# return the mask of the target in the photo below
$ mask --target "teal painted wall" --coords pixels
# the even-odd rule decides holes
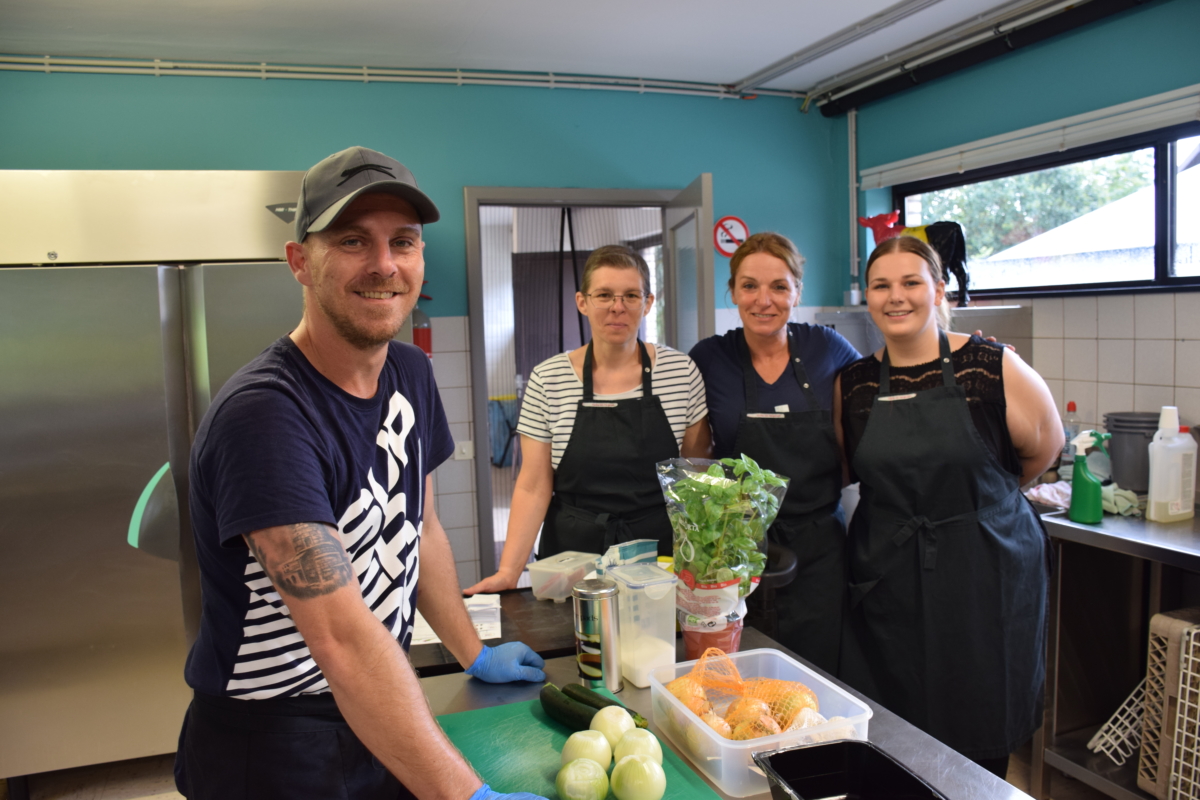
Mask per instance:
[[[1154,0],[1153,2],[860,108],[858,116],[858,161],[862,169],[1200,83],[1200,3],[1195,0]],[[873,242],[864,228],[860,244],[864,262]],[[876,206],[878,197],[860,193],[860,207]]]
[[[0,72],[0,169],[193,169],[302,170],[338,149],[360,143],[404,161],[442,210],[442,220],[427,229],[427,290],[436,300],[423,306],[434,316],[467,315],[467,298],[462,188],[467,185],[613,188],[682,188],[702,172],[713,172],[716,218],[730,213],[742,217],[753,230],[777,230],[794,239],[808,258],[804,300],[809,306],[839,303],[849,250],[844,223],[847,206],[845,121],[800,113],[797,102],[780,98],[734,101],[670,95],[496,87],[463,87],[373,83],[18,73]],[[723,305],[727,260],[717,256],[718,303]]]

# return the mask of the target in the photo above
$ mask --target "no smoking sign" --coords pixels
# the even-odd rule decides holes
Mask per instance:
[[[747,224],[739,218],[734,216],[725,216],[718,220],[714,226],[714,243],[718,252],[727,257],[731,257],[739,246],[745,241],[749,234]]]

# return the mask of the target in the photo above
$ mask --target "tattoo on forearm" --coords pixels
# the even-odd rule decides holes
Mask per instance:
[[[303,523],[287,527],[291,535],[289,556],[283,559],[273,558],[253,534],[245,537],[254,555],[278,591],[299,599],[307,599],[331,593],[347,584],[354,575],[348,555],[332,530],[323,524]]]

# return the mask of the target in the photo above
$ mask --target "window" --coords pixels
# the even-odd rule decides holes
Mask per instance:
[[[1200,122],[967,172],[896,186],[892,195],[907,227],[945,220],[957,222],[963,226],[972,293],[1050,293],[1200,284]]]

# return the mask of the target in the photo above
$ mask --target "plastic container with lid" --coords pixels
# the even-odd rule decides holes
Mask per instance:
[[[646,562],[612,567],[606,574],[618,584],[621,642],[622,675],[640,689],[650,687],[650,673],[660,667],[669,666],[675,664],[675,600],[677,577],[655,565]]]
[[[528,567],[533,595],[538,599],[549,599],[559,603],[565,602],[571,595],[573,586],[595,568],[599,554],[574,551],[565,551],[556,555],[548,557],[532,563]]]
[[[1149,489],[1146,510],[1147,519],[1159,522],[1172,522],[1190,519],[1194,516],[1197,450],[1197,444],[1189,429],[1179,427],[1178,407],[1164,406],[1161,411],[1159,427],[1148,447],[1149,475]]]
[[[725,794],[736,798],[771,791],[766,776],[753,761],[753,754],[806,743],[841,740],[868,740],[868,722],[874,713],[867,704],[778,650],[756,649],[728,655],[741,678],[769,678],[801,682],[815,693],[819,705],[818,712],[829,721],[822,724],[749,740],[725,739],[691,711],[665,687],[667,683],[691,672],[697,662],[691,661],[657,669],[651,676],[651,700],[654,725],[701,771]],[[712,710],[722,716],[727,708],[720,704]]]

